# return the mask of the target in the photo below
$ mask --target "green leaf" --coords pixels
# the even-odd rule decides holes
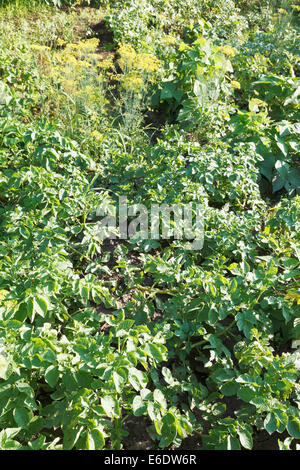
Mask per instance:
[[[283,188],[284,184],[284,179],[283,179],[279,176],[277,176],[273,181],[273,186],[272,184],[273,192],[274,193],[278,191]]]
[[[169,446],[175,439],[177,435],[177,430],[176,419],[172,413],[168,412],[162,419],[163,425],[161,429],[161,436],[162,436],[159,443],[159,447],[161,448],[165,448]]]
[[[250,450],[251,450],[253,446],[253,442],[252,437],[250,432],[246,430],[241,430],[243,431],[238,431],[238,435],[242,446],[247,449]]]
[[[89,450],[100,450],[104,447],[105,443],[105,440],[103,435],[101,431],[100,430],[96,428],[88,432],[88,438]]]
[[[160,99],[163,100],[169,100],[173,98],[179,103],[183,95],[183,92],[177,88],[175,83],[171,82],[163,82],[162,84],[162,88],[160,94]]]
[[[80,437],[84,428],[82,426],[78,428],[73,428],[69,426],[68,426],[64,428],[63,433],[64,431],[63,440],[63,449],[66,450],[72,450]]]
[[[44,297],[39,296],[35,296],[33,300],[34,306],[34,311],[39,315],[43,317],[45,317],[46,314],[48,310],[48,304]]]
[[[160,407],[161,406],[156,403],[148,403],[147,407],[147,411],[149,416],[152,421],[159,421],[161,418]]]
[[[299,264],[299,260],[295,258],[284,258],[282,261],[283,265],[287,268],[294,268],[298,266]]]
[[[232,279],[230,283],[229,290],[230,293],[232,294],[236,291],[237,287],[237,283],[236,279]]]
[[[287,430],[290,436],[295,438],[296,439],[300,439],[300,422],[299,418],[293,417],[292,417],[288,419]]]
[[[35,440],[30,443],[30,446],[32,450],[40,450],[44,444],[46,439],[46,437],[42,435]]]
[[[227,450],[240,450],[240,445],[239,440],[235,437],[229,435],[227,438]]]
[[[9,90],[6,84],[1,80],[0,83],[0,105],[8,105],[12,98],[10,94]]]
[[[142,399],[138,394],[134,399],[133,402],[132,406],[133,412],[135,416],[141,416],[145,413],[147,409],[146,405]]]
[[[30,411],[23,407],[16,407],[14,411],[13,412],[14,419],[18,426],[23,429],[27,427],[31,419],[32,415],[32,414]]]
[[[280,424],[278,419],[275,415],[275,414],[271,412],[269,413],[268,413],[264,421],[264,426],[267,432],[270,434],[274,433],[277,429],[279,425]]]
[[[157,345],[149,343],[149,344],[146,345],[144,349],[146,353],[156,360],[158,362],[160,362],[164,360],[164,357]],[[164,349],[166,348],[164,347],[163,347]]]
[[[285,430],[288,423],[288,416],[284,411],[277,409],[276,409],[273,411],[277,417],[279,421],[279,425],[277,428],[277,432],[281,433]]]
[[[115,387],[117,392],[120,394],[126,381],[127,377],[126,371],[120,368],[119,368],[114,371],[113,370],[112,376]]]
[[[145,373],[135,368],[130,368],[129,371],[128,379],[133,388],[137,391],[139,391],[147,386],[148,381],[147,377]]]
[[[165,397],[161,390],[157,389],[155,389],[153,393],[153,398],[155,402],[159,403],[162,407],[166,409],[167,407],[167,402]]]
[[[6,372],[8,368],[8,363],[6,359],[3,355],[0,354],[0,377],[1,379],[5,379],[6,377]]]
[[[239,386],[238,385],[235,381],[231,381],[226,383],[221,386],[220,391],[224,396],[231,396],[236,395],[237,391]]]
[[[78,389],[78,384],[76,378],[76,376],[74,372],[69,370],[66,370],[65,374],[62,377],[62,381],[67,390],[72,391]]]
[[[17,450],[21,448],[22,446],[23,445],[18,442],[13,440],[9,440],[5,442],[3,446],[3,450]]]
[[[210,282],[209,287],[212,297],[216,297],[217,293],[217,292],[216,288],[212,282],[211,284]]]
[[[118,402],[113,396],[107,395],[101,398],[101,404],[106,413],[108,417],[112,418],[119,417],[120,415],[120,411],[119,407]]]
[[[251,402],[252,399],[255,398],[256,394],[251,388],[247,387],[242,387],[238,390],[237,394],[239,398],[240,398],[247,403]]]
[[[23,303],[20,303],[19,307],[16,313],[15,314],[14,319],[19,321],[22,322],[26,319],[28,315],[28,311],[27,306],[25,302],[21,302]]]
[[[81,284],[80,283],[79,289],[80,295],[83,300],[88,300],[89,298],[89,290],[90,292],[89,286]]]
[[[278,138],[277,141],[277,145],[280,150],[285,157],[287,156],[288,150],[286,145],[283,140]]]
[[[121,322],[120,323],[116,329],[116,337],[120,337],[124,336],[128,334],[134,322],[133,320],[127,319],[128,320],[124,320]]]
[[[34,303],[33,298],[31,297],[27,299],[27,314],[31,321],[33,321],[35,316]]]
[[[59,371],[57,366],[49,366],[45,373],[45,379],[48,384],[53,388],[54,388],[58,381],[59,375]]]

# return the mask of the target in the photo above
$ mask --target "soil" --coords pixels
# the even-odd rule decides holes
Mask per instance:
[[[124,430],[128,431],[128,436],[123,438],[123,442],[124,450],[153,450],[157,449],[155,442],[151,439],[147,431],[147,426],[149,425],[144,417],[140,417],[130,416],[126,421],[124,425]]]

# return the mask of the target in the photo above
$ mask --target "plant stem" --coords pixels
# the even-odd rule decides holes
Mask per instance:
[[[216,334],[215,333],[215,337],[219,337],[224,335],[229,331],[230,331],[235,324],[236,324],[236,320],[234,319],[230,324],[230,325],[220,332]],[[192,349],[208,342],[208,340],[202,340],[202,341],[195,343],[191,346]]]

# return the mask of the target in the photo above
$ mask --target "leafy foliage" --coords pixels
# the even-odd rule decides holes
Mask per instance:
[[[0,449],[121,449],[127,446],[130,417],[147,430],[156,449],[183,447],[192,435],[202,449],[252,449],[261,430],[277,437],[279,449],[299,448],[300,424],[299,353],[291,349],[291,341],[299,339],[300,298],[299,291],[300,234],[298,89],[299,83],[295,44],[298,31],[296,8],[289,5],[283,14],[269,2],[243,2],[118,0],[94,17],[97,27],[80,29],[96,11],[88,8],[66,11],[34,5],[37,20],[31,23],[32,6],[24,6],[21,29],[13,5],[0,7],[0,165]],[[202,203],[206,237],[202,251],[189,251],[180,239],[102,241],[98,235],[98,211],[114,203],[124,194],[135,205]],[[274,41],[284,29],[287,33],[279,49]]]

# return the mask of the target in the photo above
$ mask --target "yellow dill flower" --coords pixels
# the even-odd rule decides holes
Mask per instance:
[[[202,76],[200,75],[202,75],[207,71],[206,67],[205,67],[198,65],[197,66],[197,70],[196,75],[198,78]]]
[[[101,142],[104,140],[104,136],[96,130],[94,130],[90,135],[90,137],[94,138],[96,141]]]
[[[113,67],[113,59],[111,58],[107,58],[101,61],[97,64],[100,68],[105,70]]]
[[[132,46],[128,44],[121,44],[119,47],[118,52],[120,56],[120,58],[118,61],[119,64],[122,69],[126,67],[132,67],[136,58],[136,52]]]
[[[110,80],[115,81],[120,81],[125,77],[121,74],[109,73],[108,76]]]
[[[287,15],[288,13],[285,9],[279,8],[277,11],[283,15]]]
[[[9,292],[6,290],[0,290],[0,301],[3,301],[6,297]]]
[[[123,87],[123,88],[134,91],[138,90],[142,87],[143,83],[143,79],[137,72],[133,71],[123,76],[121,76],[120,81]]]
[[[5,290],[0,290],[0,305],[6,305],[8,307],[12,307],[14,305],[15,301],[11,300],[6,301],[5,299],[9,293],[9,291]]]
[[[90,85],[87,85],[87,86],[79,91],[79,93],[81,96],[81,98],[85,100],[87,104],[92,105],[96,102],[98,98],[96,92],[95,94],[95,90],[94,86]]]
[[[133,68],[142,70],[148,73],[152,73],[156,71],[159,67],[160,63],[158,59],[154,56],[150,54],[147,53],[137,54],[136,59]]]
[[[295,10],[300,11],[300,6],[299,5],[292,4],[290,5],[292,9],[293,8]]]
[[[249,102],[249,110],[252,112],[258,112],[260,106],[267,107],[267,103],[257,98],[252,98]]]
[[[67,92],[72,93],[76,93],[76,82],[74,80],[68,79],[63,79],[61,83],[63,87],[64,87]]]
[[[77,61],[76,57],[73,56],[75,55],[65,52],[63,53],[55,53],[54,56],[55,60],[62,66],[67,64],[76,65]]]
[[[99,54],[95,53],[91,53],[87,55],[86,59],[89,60],[94,63],[98,62],[101,58],[100,58]]]
[[[198,36],[197,40],[193,42],[195,43],[193,44],[196,44],[202,46],[202,47],[206,45],[207,41],[203,36]]]
[[[128,44],[121,44],[119,47],[118,52],[120,56],[118,62],[120,66],[123,70],[126,68],[144,71],[148,73],[152,73],[158,69],[160,64],[158,59],[152,54],[148,53],[142,53],[138,54],[132,46]]]
[[[183,41],[181,43],[180,42],[179,51],[185,51],[189,49],[189,46],[185,43]]]
[[[40,51],[44,51],[51,50],[50,47],[46,46],[44,46],[37,44],[34,44],[30,45],[30,47],[32,50]]]
[[[62,57],[61,53],[57,52],[55,52],[53,56],[56,61],[61,61],[61,57]]]
[[[250,100],[259,106],[267,106],[267,103],[262,100],[255,98],[253,98]]]
[[[239,82],[234,80],[233,80],[229,83],[231,83],[232,87],[237,89],[241,89],[241,86]]]
[[[174,45],[178,42],[177,41],[176,37],[169,35],[168,35],[164,37],[163,36],[162,40],[165,45]]]
[[[224,46],[219,46],[218,49],[221,52],[225,55],[229,57],[233,57],[238,53],[237,49],[230,46],[231,45],[226,45]]]
[[[84,89],[83,88],[83,92],[87,93],[91,93],[90,94],[94,92],[94,87],[91,85],[86,85]]]
[[[82,49],[83,49],[91,51],[95,51],[96,49],[99,45],[100,40],[96,38],[92,38],[90,39],[84,40],[79,43]]]
[[[66,51],[75,51],[79,49],[80,47],[80,45],[78,44],[73,43],[69,43],[67,44],[66,45]]]
[[[91,67],[91,64],[89,62],[82,60],[78,60],[76,64],[78,67],[87,68]]]
[[[290,300],[293,302],[295,301],[299,306],[300,304],[300,293],[295,291],[287,291],[289,292],[285,295],[285,299]]]
[[[57,42],[58,45],[61,46],[65,45],[66,43],[66,41],[62,39],[58,39]]]
[[[99,41],[96,37],[91,39],[79,41],[78,43],[70,43],[66,44],[65,50],[62,52],[65,54],[71,54],[77,56],[88,55],[96,51],[97,47],[98,47]]]

